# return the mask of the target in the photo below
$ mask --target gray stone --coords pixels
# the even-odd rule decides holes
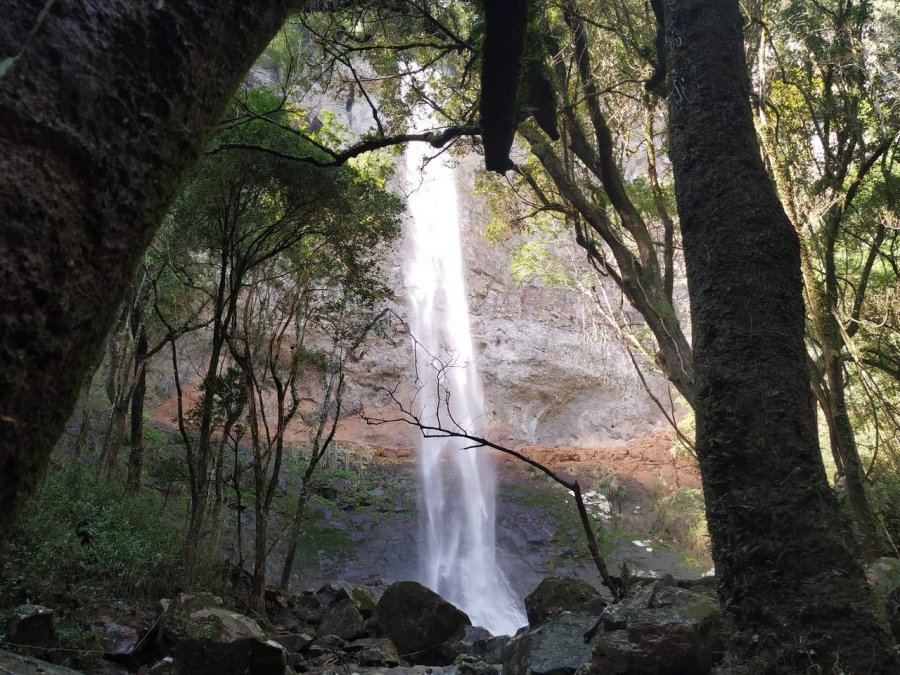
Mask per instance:
[[[6,639],[9,643],[37,647],[52,647],[56,641],[56,633],[55,616],[53,610],[39,605],[27,603],[16,607],[9,619],[7,624]]]
[[[654,584],[635,596],[607,609],[604,615],[604,625],[616,629],[599,636],[593,653],[592,670],[593,675],[704,675],[709,672],[716,661],[721,648],[719,634],[721,616],[718,604],[706,595],[681,588]]]
[[[14,675],[82,675],[78,672],[61,666],[57,666],[36,658],[6,651],[0,650],[0,673]]]
[[[584,634],[594,623],[595,617],[589,614],[566,612],[562,612],[543,625],[511,639],[503,649],[502,655],[503,675],[573,675],[580,666],[591,661],[592,646],[584,642]]]
[[[90,624],[90,632],[97,636],[105,652],[113,654],[129,654],[134,650],[139,640],[137,631],[134,627],[121,624],[108,617],[104,617]]]
[[[391,640],[387,638],[366,638],[354,642],[346,646],[347,653],[355,653],[357,662],[360,666],[393,667],[400,665],[400,658],[397,649]]]
[[[492,665],[498,665],[502,663],[502,651],[504,647],[510,640],[511,636],[493,636],[484,628],[477,626],[466,626],[441,647],[443,654],[455,664],[460,656],[470,656],[482,662]]]
[[[429,589],[416,582],[403,581],[391,584],[380,599],[376,608],[376,615],[380,629],[396,646],[402,658],[416,664],[429,665],[449,665],[446,655],[441,653],[441,647],[465,626],[471,626],[471,621],[466,614]]]
[[[590,613],[599,614],[606,606],[597,589],[585,581],[573,577],[551,576],[543,580],[532,593],[525,598],[526,612],[530,627],[535,627],[563,611]]]
[[[317,635],[321,636],[334,635],[346,640],[352,640],[364,636],[364,620],[354,601],[347,599],[335,602],[326,612],[318,629]]]
[[[497,664],[489,664],[477,658],[476,656],[464,654],[457,657],[453,665],[456,669],[459,675],[501,675],[502,671],[502,667]]]

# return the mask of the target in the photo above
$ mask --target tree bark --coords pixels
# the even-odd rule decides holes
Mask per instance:
[[[148,0],[56,1],[40,25],[36,25],[45,0],[1,0],[0,59],[21,54],[0,78],[0,208],[5,220],[0,233],[0,544],[9,536],[20,502],[33,491],[75,402],[83,375],[120,305],[141,254],[188,170],[209,137],[229,96],[295,4],[289,0],[187,0],[165,3]]]
[[[886,627],[877,619],[849,525],[826,481],[819,449],[814,406],[806,364],[799,241],[762,163],[752,118],[738,0],[674,0],[666,3],[666,36],[669,49],[671,153],[693,316],[697,445],[721,600],[735,628],[728,655],[737,672],[797,673],[812,672],[895,673],[899,668]]]

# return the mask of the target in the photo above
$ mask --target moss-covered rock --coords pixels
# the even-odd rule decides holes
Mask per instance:
[[[562,612],[539,627],[512,638],[502,650],[503,675],[573,675],[578,669],[591,661],[591,645],[585,644],[583,636],[594,623],[595,617],[591,614],[567,612]]]
[[[217,605],[218,598],[211,597],[182,596],[177,601],[160,603],[166,610],[161,620],[158,640],[160,647],[174,656],[177,672],[183,675],[221,675],[225,673],[248,673],[252,675],[284,675],[287,655],[281,645],[268,639],[258,624],[252,619]]]
[[[572,577],[552,576],[544,579],[531,594],[525,598],[525,606],[530,627],[536,627],[563,611],[593,613],[599,614],[606,606],[597,589],[585,581]]]

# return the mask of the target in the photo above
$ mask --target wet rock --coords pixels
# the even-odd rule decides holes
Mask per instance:
[[[719,636],[721,617],[718,604],[706,595],[671,585],[652,584],[635,596],[604,612],[604,627],[615,629],[598,637],[593,653],[592,670],[593,675],[706,675],[717,661],[721,648]]]
[[[55,615],[52,609],[36,604],[26,603],[15,608],[8,620],[6,634],[6,640],[13,644],[37,647],[50,647],[56,642],[56,636]]]
[[[526,613],[531,627],[539,626],[552,617],[563,611],[579,612],[599,614],[606,607],[606,602],[602,599],[598,590],[587,582],[573,577],[551,576],[543,580],[532,593],[525,598]]]
[[[447,658],[441,652],[441,646],[465,626],[471,626],[471,621],[466,614],[423,585],[409,581],[400,581],[390,585],[377,604],[376,615],[381,631],[393,641],[403,658],[413,663],[425,665],[449,665]]]
[[[355,653],[356,661],[361,667],[394,667],[400,665],[400,659],[396,646],[387,638],[366,638],[354,642],[346,646],[346,651],[351,654]]]
[[[90,632],[97,637],[104,651],[111,654],[130,654],[138,644],[139,637],[136,629],[131,626],[121,624],[109,617],[102,617],[90,625]]]
[[[15,675],[82,675],[76,671],[60,666],[53,665],[37,658],[0,650],[0,673],[9,673]]]
[[[322,636],[334,635],[346,640],[353,640],[364,636],[364,619],[353,600],[346,599],[335,602],[326,612],[319,627],[317,635]]]
[[[232,672],[245,673],[252,675],[283,675],[286,663],[286,656],[283,647],[276,642],[268,640],[258,624],[249,618],[216,605],[216,597],[201,598],[192,596],[181,596],[176,602],[160,603],[169,608],[160,621],[159,645],[165,651],[170,651],[176,662],[176,671],[182,675],[219,675]],[[211,606],[201,606],[204,600],[209,602]]]
[[[592,646],[584,642],[583,634],[596,622],[593,615],[565,611],[555,616],[543,625],[511,639],[503,649],[502,662],[504,675],[572,675],[582,666],[591,661]]]

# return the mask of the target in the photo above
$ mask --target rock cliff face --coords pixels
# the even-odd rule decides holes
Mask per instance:
[[[510,445],[596,447],[621,444],[666,428],[665,419],[645,391],[612,330],[591,320],[590,301],[578,292],[533,281],[516,284],[510,271],[514,253],[524,240],[518,234],[498,243],[489,243],[484,231],[492,216],[485,198],[475,193],[475,177],[484,161],[473,154],[453,160],[473,343],[483,383],[486,416],[486,434],[495,441]],[[415,372],[411,339],[397,320],[386,336],[371,338],[349,369],[345,410],[364,406],[371,416],[393,417],[384,395],[378,395],[374,388],[398,386],[403,398],[414,392]],[[312,122],[323,119],[325,109],[352,134],[365,134],[373,124],[367,102],[338,88],[337,94],[321,95],[312,90],[301,102]],[[351,415],[344,420],[336,437],[340,441],[374,444],[390,448],[413,448],[418,446],[419,431],[402,424],[371,426]],[[400,317],[409,317],[404,264],[409,245],[405,236],[385,268],[395,295],[391,307]],[[203,362],[204,335],[195,335],[184,341],[182,374],[196,379],[197,364]],[[174,395],[168,355],[155,359],[152,378],[155,391],[164,399]],[[274,83],[274,74],[258,68],[251,73],[252,84]],[[663,402],[668,400],[662,378],[648,376],[649,383]],[[620,295],[609,281],[605,291],[615,305]],[[398,177],[392,189],[409,193]],[[584,260],[577,249],[571,256],[576,266]],[[296,437],[302,439],[306,434],[297,426]],[[592,274],[584,263],[583,272]]]
[[[457,161],[455,173],[460,216],[461,236],[473,342],[484,389],[487,426],[491,439],[509,444],[591,446],[613,445],[648,435],[665,427],[665,420],[642,387],[611,329],[599,329],[589,320],[591,310],[579,292],[534,281],[516,284],[511,273],[513,254],[522,241],[517,236],[493,245],[485,237],[485,228],[491,217],[485,199],[475,194],[474,185],[480,158],[473,155]],[[365,398],[368,385],[413,382],[413,350],[409,339],[399,327],[391,340],[372,340],[362,357],[352,366],[351,397]],[[404,274],[405,241],[392,260],[391,283],[396,292],[394,308],[401,317],[408,313]],[[373,433],[353,424],[344,429],[344,440],[370,440],[389,445],[394,441],[410,442],[408,433],[397,431],[396,438],[385,437],[385,427]],[[659,379],[651,379],[651,386],[661,392],[665,387]],[[617,296],[612,288],[606,289],[611,298]]]

